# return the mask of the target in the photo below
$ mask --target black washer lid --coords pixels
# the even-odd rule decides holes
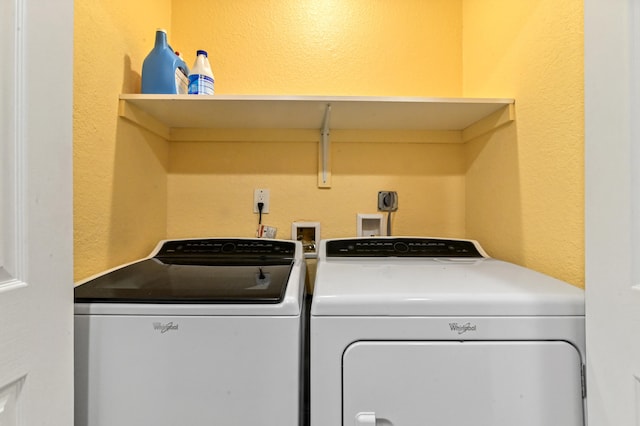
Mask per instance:
[[[170,241],[164,243],[155,257],[143,260],[107,273],[80,285],[75,288],[75,303],[192,303],[209,304],[220,303],[235,304],[278,303],[283,300],[290,274],[294,263],[295,243],[282,241],[218,239]]]

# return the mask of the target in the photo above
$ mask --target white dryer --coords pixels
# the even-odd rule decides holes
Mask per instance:
[[[75,287],[75,426],[133,426],[242,425],[298,426],[302,423],[303,409],[304,288],[305,265],[301,243],[289,241],[216,238],[161,241],[149,257],[89,279]]]
[[[311,426],[343,425],[534,426],[583,426],[585,422],[585,395],[584,380],[585,346],[584,299],[582,290],[550,277],[516,265],[489,258],[476,241],[427,238],[404,238],[382,237],[321,241],[311,313]]]

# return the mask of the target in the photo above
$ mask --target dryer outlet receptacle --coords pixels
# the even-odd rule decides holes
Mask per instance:
[[[378,211],[389,211],[394,212],[398,210],[398,195],[396,191],[378,191]]]

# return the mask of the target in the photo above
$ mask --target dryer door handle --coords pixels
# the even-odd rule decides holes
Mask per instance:
[[[383,418],[377,418],[375,412],[361,412],[355,415],[355,426],[393,426],[393,423],[387,419]]]
[[[374,412],[361,412],[355,415],[355,426],[375,426],[376,424],[376,416]]]

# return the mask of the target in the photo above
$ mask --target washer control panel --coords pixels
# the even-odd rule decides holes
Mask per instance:
[[[165,242],[156,257],[177,256],[247,256],[274,256],[291,258],[295,253],[295,243],[293,242],[258,239],[231,239],[217,238],[212,239],[173,240]]]
[[[431,238],[421,238],[402,237],[398,238],[375,238],[339,239],[327,241],[326,246],[326,257],[444,257],[448,258],[457,257],[476,257],[480,258],[484,257],[480,252],[473,241],[465,240],[454,240]]]

